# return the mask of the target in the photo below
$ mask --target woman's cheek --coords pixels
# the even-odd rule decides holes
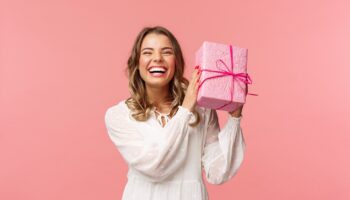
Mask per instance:
[[[140,71],[144,72],[142,73],[145,74],[147,73],[147,65],[148,61],[146,59],[142,59],[142,61],[140,58]]]

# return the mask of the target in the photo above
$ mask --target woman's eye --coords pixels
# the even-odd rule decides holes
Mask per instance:
[[[163,53],[167,54],[172,54],[172,52],[170,51],[167,51]]]
[[[145,52],[142,54],[152,54],[149,52]]]

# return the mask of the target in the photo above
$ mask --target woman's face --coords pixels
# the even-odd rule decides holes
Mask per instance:
[[[141,49],[139,63],[139,70],[141,77],[145,82],[148,87],[165,87],[172,79],[174,75],[175,71],[175,57],[173,48],[171,42],[167,36],[160,34],[150,33],[144,37],[141,45]]]

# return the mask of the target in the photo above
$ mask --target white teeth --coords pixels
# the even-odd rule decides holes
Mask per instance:
[[[151,68],[149,71],[152,72],[157,72],[155,71],[160,72],[165,72],[166,70],[167,69],[156,67]]]

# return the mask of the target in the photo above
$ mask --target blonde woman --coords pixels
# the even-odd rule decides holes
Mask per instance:
[[[110,138],[130,168],[127,175],[128,180],[123,193],[122,200],[205,200],[209,198],[202,177],[202,169],[205,169],[206,179],[210,184],[221,184],[232,178],[237,172],[243,160],[245,145],[243,134],[240,126],[241,114],[243,106],[233,112],[228,112],[229,116],[225,126],[220,130],[217,111],[196,106],[196,101],[199,82],[200,72],[196,67],[189,82],[183,75],[185,63],[179,43],[171,32],[163,27],[158,26],[154,27],[146,27],[138,34],[128,61],[127,69],[129,81],[130,97],[121,101],[107,109],[105,116],[105,122]]]

